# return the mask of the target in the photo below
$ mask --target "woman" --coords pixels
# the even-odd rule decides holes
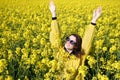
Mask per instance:
[[[94,9],[93,17],[90,25],[87,27],[86,28],[84,35],[84,37],[82,38],[77,34],[72,34],[68,37],[66,37],[66,41],[64,45],[64,50],[70,54],[72,54],[76,56],[76,59],[72,60],[74,59],[66,61],[66,64],[64,64],[68,66],[66,67],[67,69],[69,65],[70,67],[72,66],[76,71],[73,75],[76,76],[77,74],[76,75],[77,70],[80,67],[78,66],[84,65],[84,62],[86,57],[89,53],[91,45],[94,35],[96,29],[95,28],[96,22],[99,17],[101,14],[102,9],[99,6],[95,11]],[[52,16],[51,28],[50,37],[50,41],[53,49],[55,48],[61,50],[62,50],[63,46],[62,48],[61,43],[60,34],[57,22],[56,11],[55,6],[53,1],[51,0],[50,2],[50,6],[49,6]],[[55,56],[58,60],[61,56],[60,53],[56,53],[56,56]],[[70,78],[72,79],[76,78],[74,77],[75,78]],[[66,69],[65,70],[66,72]]]

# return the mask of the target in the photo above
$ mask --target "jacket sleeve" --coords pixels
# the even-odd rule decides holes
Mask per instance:
[[[61,42],[59,28],[58,27],[57,20],[52,20],[51,25],[50,37],[50,41],[52,48],[59,48],[61,46]]]
[[[82,55],[82,64],[83,66],[87,55],[89,54],[91,46],[94,36],[96,30],[94,25],[91,24],[86,27],[84,35],[82,41],[83,41],[82,44],[82,49],[84,53],[84,55]]]
[[[95,26],[94,26],[91,24],[86,27],[84,35],[82,39],[83,43],[82,41],[82,50],[84,53],[80,58],[80,65],[79,64],[78,68],[81,66],[84,66],[85,60],[87,56],[89,53],[92,43],[96,29],[95,30]],[[82,74],[78,74],[77,76],[76,74],[76,80],[84,80],[84,78]],[[79,72],[79,71],[78,70],[78,72]]]

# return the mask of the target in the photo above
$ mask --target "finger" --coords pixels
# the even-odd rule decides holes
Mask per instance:
[[[102,12],[102,8],[101,7],[97,7],[99,8],[97,9],[100,14]]]
[[[95,17],[97,13],[97,9],[95,9]]]
[[[54,4],[53,0],[50,0],[49,9],[53,8],[51,7],[54,6]]]
[[[96,13],[96,8],[93,12],[94,16]]]
[[[54,5],[54,4],[53,0],[50,0],[50,6]]]

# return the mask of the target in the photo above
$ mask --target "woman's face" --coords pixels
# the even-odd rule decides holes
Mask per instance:
[[[73,50],[74,46],[76,43],[76,37],[75,37],[72,35],[66,38],[65,47],[67,50]]]

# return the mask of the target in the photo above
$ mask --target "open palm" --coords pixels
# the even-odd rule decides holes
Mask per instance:
[[[93,22],[94,22],[94,24],[99,17],[100,17],[102,10],[101,6],[100,8],[99,6],[98,8],[94,10],[93,15],[92,23]]]
[[[50,0],[50,3],[49,8],[51,12],[52,16],[52,17],[56,17],[56,8],[54,4],[53,0]]]

